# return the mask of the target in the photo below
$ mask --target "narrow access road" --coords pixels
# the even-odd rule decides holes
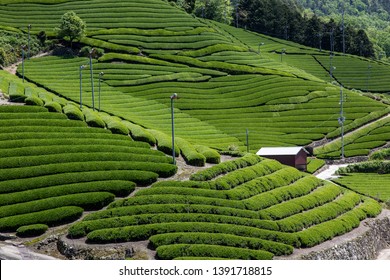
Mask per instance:
[[[334,178],[336,178],[339,176],[335,175],[335,173],[338,169],[342,167],[345,167],[349,164],[339,164],[337,165],[329,165],[327,169],[323,171],[316,175],[317,178],[324,180],[328,180],[328,181]]]

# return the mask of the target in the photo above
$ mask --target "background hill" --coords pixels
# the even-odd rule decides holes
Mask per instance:
[[[251,155],[230,163],[222,163],[193,176],[188,182],[174,181],[157,182],[151,188],[139,189],[163,177],[171,177],[177,170],[165,154],[183,157],[187,164],[198,166],[219,163],[223,154],[241,154],[246,151],[253,152],[264,146],[279,146],[316,145],[315,154],[325,158],[340,158],[341,132],[340,118],[344,117],[346,156],[366,155],[390,142],[387,94],[390,90],[389,65],[382,61],[307,46],[191,15],[171,3],[158,0],[144,0],[34,1],[0,1],[0,27],[8,41],[14,43],[10,51],[25,54],[22,47],[31,35],[41,50],[47,48],[53,54],[24,60],[17,70],[19,78],[2,71],[0,75],[0,89],[13,101],[39,106],[38,111],[2,112],[2,149],[8,154],[1,177],[2,195],[8,204],[2,206],[4,230],[17,230],[20,226],[43,223],[56,224],[42,219],[42,211],[71,206],[73,212],[63,220],[79,218],[83,210],[85,196],[74,198],[74,194],[65,192],[62,181],[74,179],[68,184],[91,184],[98,206],[102,207],[118,196],[117,185],[122,181],[131,181],[123,191],[126,195],[138,187],[135,195],[113,202],[107,210],[90,215],[70,228],[69,236],[73,238],[85,237],[92,243],[150,240],[160,258],[254,258],[270,258],[274,255],[290,254],[294,247],[309,247],[351,230],[364,219],[378,214],[382,208],[374,200],[274,162]],[[67,38],[61,40],[54,31],[65,11],[73,11],[86,22],[87,31],[84,37],[71,44]],[[80,150],[86,156],[68,155],[69,143],[53,131],[66,125],[81,126],[65,135],[81,145]],[[59,176],[62,180],[53,180],[36,191],[34,182],[42,182],[48,176]],[[29,152],[36,143],[42,143],[43,158]],[[57,189],[77,202],[68,204],[58,198]],[[88,143],[99,145],[102,158],[89,151]],[[102,169],[108,168],[113,177],[102,183]],[[54,188],[53,197],[40,197],[45,187]],[[171,143],[172,116],[174,111],[175,147]],[[19,219],[31,205],[35,207],[34,214]],[[34,123],[42,133],[32,133],[27,127]],[[118,146],[118,154],[105,154],[113,146]],[[20,147],[31,161],[21,160]],[[127,157],[123,154],[128,145],[133,148]],[[46,159],[47,152],[61,150]],[[53,127],[49,132],[40,123]],[[87,140],[79,139],[80,130]],[[175,92],[180,99],[170,99]],[[15,142],[14,138],[27,138]],[[19,193],[27,191],[28,197]]]

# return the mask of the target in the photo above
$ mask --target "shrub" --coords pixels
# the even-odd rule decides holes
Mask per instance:
[[[82,112],[84,114],[85,118],[85,120],[90,127],[96,127],[105,128],[105,124],[106,125],[102,118],[100,117],[98,113],[91,110],[87,108],[84,108]]]
[[[79,218],[83,213],[83,209],[79,207],[73,206],[68,206],[47,210],[31,213],[24,214],[8,217],[0,218],[0,231],[12,231],[22,226],[41,223],[49,226],[53,226],[62,224],[70,222],[75,220]]]
[[[129,129],[131,137],[136,141],[140,141],[149,143],[152,147],[153,146],[156,144],[156,140],[150,132],[138,125],[132,123],[128,121],[122,121],[125,126]]]
[[[157,257],[161,259],[173,259],[177,257],[184,257],[188,256],[193,257],[204,257],[237,259],[252,260],[272,260],[273,254],[265,251],[259,250],[253,250],[238,248],[224,246],[214,245],[192,244],[177,244],[175,245],[169,245],[161,246],[157,248]]]
[[[212,179],[220,175],[245,167],[253,165],[260,162],[263,159],[257,155],[250,154],[238,159],[221,163],[215,166],[197,172],[191,175],[190,180],[199,181],[207,181]]]
[[[162,132],[155,130],[148,129],[147,131],[149,131],[157,141],[157,149],[169,155],[172,155],[172,140],[169,136]],[[175,155],[177,158],[180,154],[180,150],[176,142],[175,147]]]
[[[50,102],[46,102],[44,106],[46,108],[50,111],[48,112],[53,112],[62,113],[62,107],[58,102],[52,101]]]
[[[34,225],[23,226],[19,227],[16,232],[19,237],[33,237],[41,235],[47,231],[49,227],[47,225],[43,224],[32,224]]]
[[[38,106],[43,106],[44,104],[44,102],[38,97],[33,95],[29,97],[28,96],[25,100],[25,102],[27,105]]]
[[[74,105],[69,104],[63,107],[63,112],[66,114],[69,119],[76,120],[84,121],[84,116],[82,112],[81,112],[79,108],[78,108]]]
[[[41,211],[66,206],[78,206],[83,208],[86,210],[95,210],[100,209],[108,204],[114,200],[114,195],[110,193],[106,192],[88,192],[90,193],[71,194],[57,197],[53,197],[37,200],[21,203],[9,205],[4,206],[0,207],[1,213],[0,218],[28,213]]]
[[[178,137],[177,139],[176,137],[177,144],[178,144],[184,159],[185,159],[186,163],[193,166],[204,166],[205,164],[206,158],[201,154],[196,151],[192,144],[183,139]]]
[[[220,245],[232,247],[236,247],[257,250],[264,250],[272,253],[276,255],[290,255],[293,251],[293,247],[285,244],[256,238],[232,235],[228,234],[212,233],[168,233],[166,234],[161,234],[155,235],[149,238],[150,243],[153,248],[157,248],[161,246],[175,244],[197,244]]]
[[[195,145],[194,148],[201,154],[206,158],[206,162],[208,163],[215,164],[219,164],[221,159],[221,157],[219,153],[215,150],[205,146],[199,145]]]

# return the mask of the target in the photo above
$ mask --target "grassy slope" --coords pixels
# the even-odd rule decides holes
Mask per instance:
[[[96,72],[103,71],[107,73],[103,87],[102,107],[104,111],[117,115],[150,129],[170,133],[169,95],[178,92],[182,98],[175,102],[177,135],[188,141],[222,149],[232,144],[243,146],[245,139],[244,129],[249,127],[251,151],[263,145],[302,145],[321,138],[330,133],[336,133],[339,90],[323,81],[326,72],[317,67],[300,70],[299,58],[288,66],[289,53],[303,56],[320,55],[317,51],[281,41],[193,18],[161,1],[110,1],[90,0],[44,6],[9,4],[1,15],[0,24],[20,27],[32,22],[36,30],[52,31],[64,10],[73,9],[86,20],[90,30],[86,43],[105,48],[107,53],[95,65]],[[76,233],[82,235],[88,234],[89,241],[106,242],[151,239],[161,258],[201,257],[199,251],[207,257],[271,258],[273,254],[290,254],[292,246],[312,246],[350,230],[358,225],[360,220],[377,214],[380,208],[374,201],[317,180],[272,162],[246,175],[232,172],[222,177],[219,182],[193,183],[167,182],[164,186],[158,184],[130,199],[121,201],[112,205],[113,212],[97,214],[96,228],[92,227],[84,234],[84,221]],[[78,68],[88,60],[54,58],[32,60],[26,64],[26,76],[33,81],[76,102],[78,101]],[[346,105],[347,123],[361,120],[373,111],[381,115],[386,106],[347,90],[351,102]],[[88,105],[92,104],[87,71],[85,71],[83,97]],[[263,46],[261,54],[256,54],[256,36],[271,43]],[[156,230],[163,234],[174,233],[178,230],[189,234],[155,236]],[[274,54],[281,46],[287,49],[287,55]],[[199,234],[193,232],[194,221],[199,227]],[[104,214],[113,215],[113,219],[101,218]],[[232,251],[232,247],[241,247],[246,250]],[[222,247],[213,247],[221,241],[225,242]],[[185,244],[202,243],[204,247]],[[128,216],[133,210],[136,216]],[[257,240],[247,239],[255,235]],[[167,215],[172,211],[179,214]]]
[[[110,87],[106,87],[103,105],[104,110],[130,120],[148,128],[170,133],[169,96],[175,91],[183,98],[175,102],[178,135],[193,144],[197,143],[224,150],[230,145],[243,146],[245,142],[245,128],[250,130],[250,149],[254,151],[264,145],[304,145],[321,138],[337,129],[338,91],[325,83],[326,71],[315,61],[310,62],[310,68],[298,58],[292,63],[293,55],[305,57],[322,56],[317,50],[218,24],[193,18],[161,1],[124,1],[120,3],[94,0],[86,4],[82,0],[56,5],[27,7],[34,10],[27,18],[19,13],[24,7],[17,4],[7,6],[2,17],[3,24],[18,26],[33,20],[36,31],[42,29],[49,30],[55,26],[63,9],[73,9],[87,22],[89,34],[84,42],[105,48],[107,53],[94,68],[106,72],[105,81]],[[77,68],[83,60],[67,61],[63,68],[61,60],[40,59],[26,66],[26,75],[31,79],[77,102],[78,73]],[[347,124],[359,119],[373,111],[381,111],[385,106],[349,91],[351,102],[346,104]],[[266,43],[261,48],[261,55],[257,54],[258,41]],[[285,59],[281,64],[282,55],[278,54],[282,48],[286,49]],[[125,52],[141,53],[145,56],[124,55]],[[132,111],[128,109],[131,104],[139,104]],[[64,77],[71,79],[72,83],[61,81]],[[145,21],[148,13],[154,20]],[[104,13],[90,13],[104,9]],[[121,61],[127,64],[110,63]]]

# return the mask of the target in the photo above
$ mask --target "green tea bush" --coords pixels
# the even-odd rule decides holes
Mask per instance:
[[[34,225],[22,226],[20,227],[16,230],[17,236],[22,237],[33,237],[41,235],[47,231],[49,227],[47,225],[43,224],[32,224]]]
[[[114,180],[126,180],[131,181],[140,186],[146,186],[155,182],[158,177],[157,173],[147,171],[129,170],[107,170],[103,171],[97,171],[81,172],[57,174],[23,179],[15,179],[11,181],[0,181],[0,193],[7,193],[32,189],[36,189],[51,186],[95,181]]]
[[[76,183],[72,184],[47,187],[36,189],[12,193],[0,194],[0,206],[2,206],[49,198],[63,196],[71,194],[94,192],[108,192],[113,194],[119,197],[124,197],[130,194],[135,188],[135,183],[129,181],[113,180],[106,181],[100,181],[80,183]]]
[[[209,168],[197,172],[191,175],[190,180],[199,181],[207,181],[217,177],[217,176],[225,174],[241,168],[254,165],[261,162],[262,158],[256,155],[248,154],[241,158],[234,160],[225,162]]]
[[[0,207],[1,213],[0,218],[28,213],[36,212],[66,206],[78,206],[83,208],[86,210],[95,210],[100,209],[108,204],[113,201],[115,197],[113,194],[106,192],[91,192],[87,193],[73,194],[57,197],[53,197],[21,203],[3,206]]]
[[[255,211],[230,207],[216,206],[217,205],[196,204],[190,203],[192,201],[187,201],[188,203],[180,203],[158,204],[155,203],[139,205],[134,205],[118,207],[113,207],[109,206],[108,209],[93,213],[85,217],[84,221],[131,215],[162,213],[194,213],[211,214],[246,218],[255,219],[259,219],[259,214]],[[272,221],[262,220],[262,227],[272,230],[278,230],[276,222]]]
[[[84,121],[84,116],[82,112],[81,112],[79,108],[78,108],[74,105],[69,104],[63,107],[63,109],[64,114],[66,114],[69,119],[76,120]]]
[[[194,166],[204,166],[206,161],[206,158],[200,153],[198,153],[194,146],[185,140],[181,138],[176,138],[176,141],[179,146],[179,148],[181,151],[181,153],[187,164]]]
[[[157,258],[166,260],[173,259],[177,257],[184,257],[188,256],[195,257],[204,257],[237,259],[252,260],[270,260],[273,258],[273,254],[265,251],[259,250],[253,250],[238,248],[223,246],[215,245],[193,244],[179,244],[175,245],[169,245],[161,246],[157,248]]]
[[[90,232],[101,229],[110,228],[116,228],[139,225],[150,224],[188,222],[204,222],[237,225],[247,226],[255,228],[263,228],[268,229],[276,224],[269,221],[265,221],[254,219],[211,214],[189,213],[158,213],[154,214],[144,214],[129,216],[124,216],[94,220],[82,221],[72,226],[69,232],[72,236],[77,237],[85,236]],[[272,231],[278,227],[273,226]]]
[[[194,222],[182,222],[180,223],[167,223],[151,224],[135,226],[130,226],[119,228],[113,228],[96,230],[91,232],[87,235],[87,241],[95,243],[126,242],[130,241],[145,240],[156,234],[176,232],[199,232],[220,233],[224,233],[242,236],[250,236],[256,238],[265,239],[291,245],[298,248],[300,244],[297,237],[287,233],[256,228],[246,226],[214,223]]]
[[[152,146],[153,146],[156,144],[156,140],[153,136],[152,134],[142,127],[138,125],[132,123],[128,121],[122,121],[125,126],[129,129],[131,137],[136,141],[140,141],[148,143]]]
[[[147,131],[149,131],[157,141],[157,149],[169,155],[172,155],[172,139],[166,134],[159,131],[155,130],[148,129]],[[178,157],[180,153],[180,150],[176,142],[175,145],[175,156]]]
[[[43,106],[44,104],[44,102],[39,97],[33,96],[29,96],[31,97],[28,97],[23,101],[27,104],[25,105],[39,106]]]
[[[390,172],[390,162],[386,161],[368,161],[366,162],[365,162],[349,165],[347,167],[341,168],[337,171],[338,174],[353,173],[370,173],[389,174]]]
[[[221,160],[221,157],[219,153],[215,150],[205,146],[199,145],[194,145],[194,147],[198,153],[202,154],[206,159],[207,164],[208,163],[215,164],[219,164]]]
[[[295,232],[300,231],[311,226],[324,222],[328,220],[334,219],[340,215],[349,211],[355,207],[356,205],[360,203],[361,199],[359,195],[353,192],[348,192],[341,197],[329,203],[299,214],[293,215],[278,221],[279,226],[281,231],[288,232]]]
[[[13,231],[22,226],[34,224],[45,224],[49,226],[53,226],[71,222],[78,219],[82,214],[84,210],[80,207],[72,206],[62,207],[53,209],[36,212],[7,217],[0,218],[0,231]]]
[[[44,107],[48,109],[50,113],[51,112],[61,113],[63,112],[62,107],[58,102],[52,101],[50,102],[46,102],[44,105]]]
[[[87,108],[84,108],[82,111],[85,117],[85,120],[90,127],[96,127],[105,128],[106,125],[102,118],[100,117],[98,113],[94,111]]]
[[[267,251],[279,256],[282,255],[290,255],[294,251],[292,246],[281,243],[255,238],[227,234],[213,233],[190,233],[171,233],[155,235],[149,238],[152,248],[157,248],[164,245],[181,244],[197,244],[220,245],[225,246]]]

